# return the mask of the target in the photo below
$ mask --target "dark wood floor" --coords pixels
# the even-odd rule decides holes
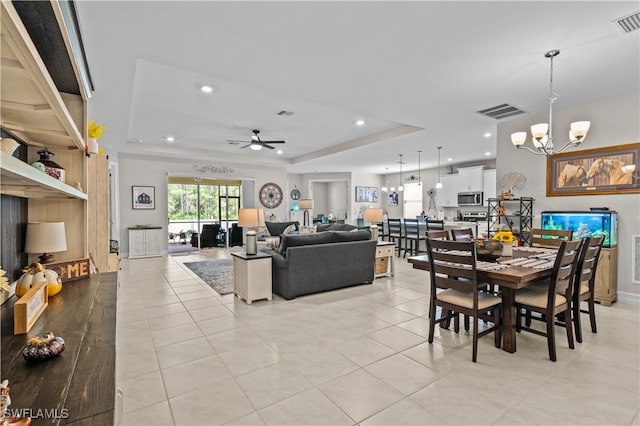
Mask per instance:
[[[13,306],[16,296],[1,306],[2,360],[0,377],[9,381],[12,410],[22,410],[33,417],[32,424],[69,424],[98,425],[113,424],[115,387],[115,340],[117,277],[116,273],[93,274],[91,278],[65,283],[62,292],[49,299],[49,306],[27,334],[13,336]],[[58,356],[44,363],[30,364],[24,360],[21,353],[29,338],[43,335],[47,330],[65,339],[65,350]]]

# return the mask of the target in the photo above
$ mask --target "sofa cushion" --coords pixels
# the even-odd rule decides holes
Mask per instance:
[[[331,231],[327,233],[331,235],[331,242],[343,242],[354,241],[371,240],[371,232],[368,230],[360,230],[356,229],[349,231]]]
[[[265,222],[265,226],[266,226],[271,236],[277,236],[281,235],[286,228],[291,225],[295,225],[296,231],[300,223],[297,221],[293,221],[291,222]]]
[[[287,235],[283,234],[280,238],[280,244],[278,249],[278,253],[285,255],[288,247],[304,246],[308,245],[323,244],[333,242],[331,233],[323,232],[325,233],[320,233],[301,235]]]

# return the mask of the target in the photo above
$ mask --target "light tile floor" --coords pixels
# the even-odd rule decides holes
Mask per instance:
[[[396,258],[396,277],[376,279],[373,285],[364,285],[285,301],[277,297],[247,305],[232,295],[220,296],[187,269],[182,262],[230,257],[227,249],[216,249],[207,254],[122,261],[118,279],[116,380],[118,391],[116,422],[123,425],[306,424],[310,425],[555,424],[640,424],[640,308],[617,302],[612,307],[597,306],[598,334],[591,334],[587,317],[583,316],[584,342],[569,350],[563,329],[557,328],[558,362],[548,360],[546,338],[527,333],[517,335],[518,352],[512,355],[494,347],[492,335],[480,339],[478,363],[471,363],[471,340],[469,334],[437,329],[434,344],[427,344],[427,273],[413,270],[405,260]]]

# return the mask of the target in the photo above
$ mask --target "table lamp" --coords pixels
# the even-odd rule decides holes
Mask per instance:
[[[364,213],[364,220],[370,222],[370,228],[372,236],[372,240],[378,240],[378,226],[377,224],[383,221],[383,209],[377,208],[367,208]]]
[[[300,209],[304,210],[303,217],[303,226],[308,226],[309,224],[309,210],[314,208],[312,207],[314,207],[312,199],[301,199],[298,203]]]
[[[265,226],[264,219],[264,213],[263,209],[251,208],[246,208],[244,209],[239,209],[239,215],[238,226],[251,228],[257,226]],[[248,229],[246,235],[246,254],[251,255],[257,254],[257,236],[255,230],[251,229]]]
[[[41,264],[52,263],[54,256],[49,253],[56,252],[61,252],[67,250],[65,229],[64,222],[32,222],[27,224],[24,252],[29,253],[44,253],[38,257]]]

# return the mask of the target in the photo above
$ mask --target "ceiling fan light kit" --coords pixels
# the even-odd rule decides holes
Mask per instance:
[[[249,147],[253,150],[258,151],[263,149],[261,148],[274,149],[276,148],[271,145],[276,144],[283,144],[286,142],[282,140],[275,141],[277,140],[273,140],[265,141],[261,140],[259,136],[260,130],[254,129],[250,138],[250,141],[242,141],[228,140],[226,141],[231,143],[236,142],[242,142],[247,143],[239,149],[241,149]]]

